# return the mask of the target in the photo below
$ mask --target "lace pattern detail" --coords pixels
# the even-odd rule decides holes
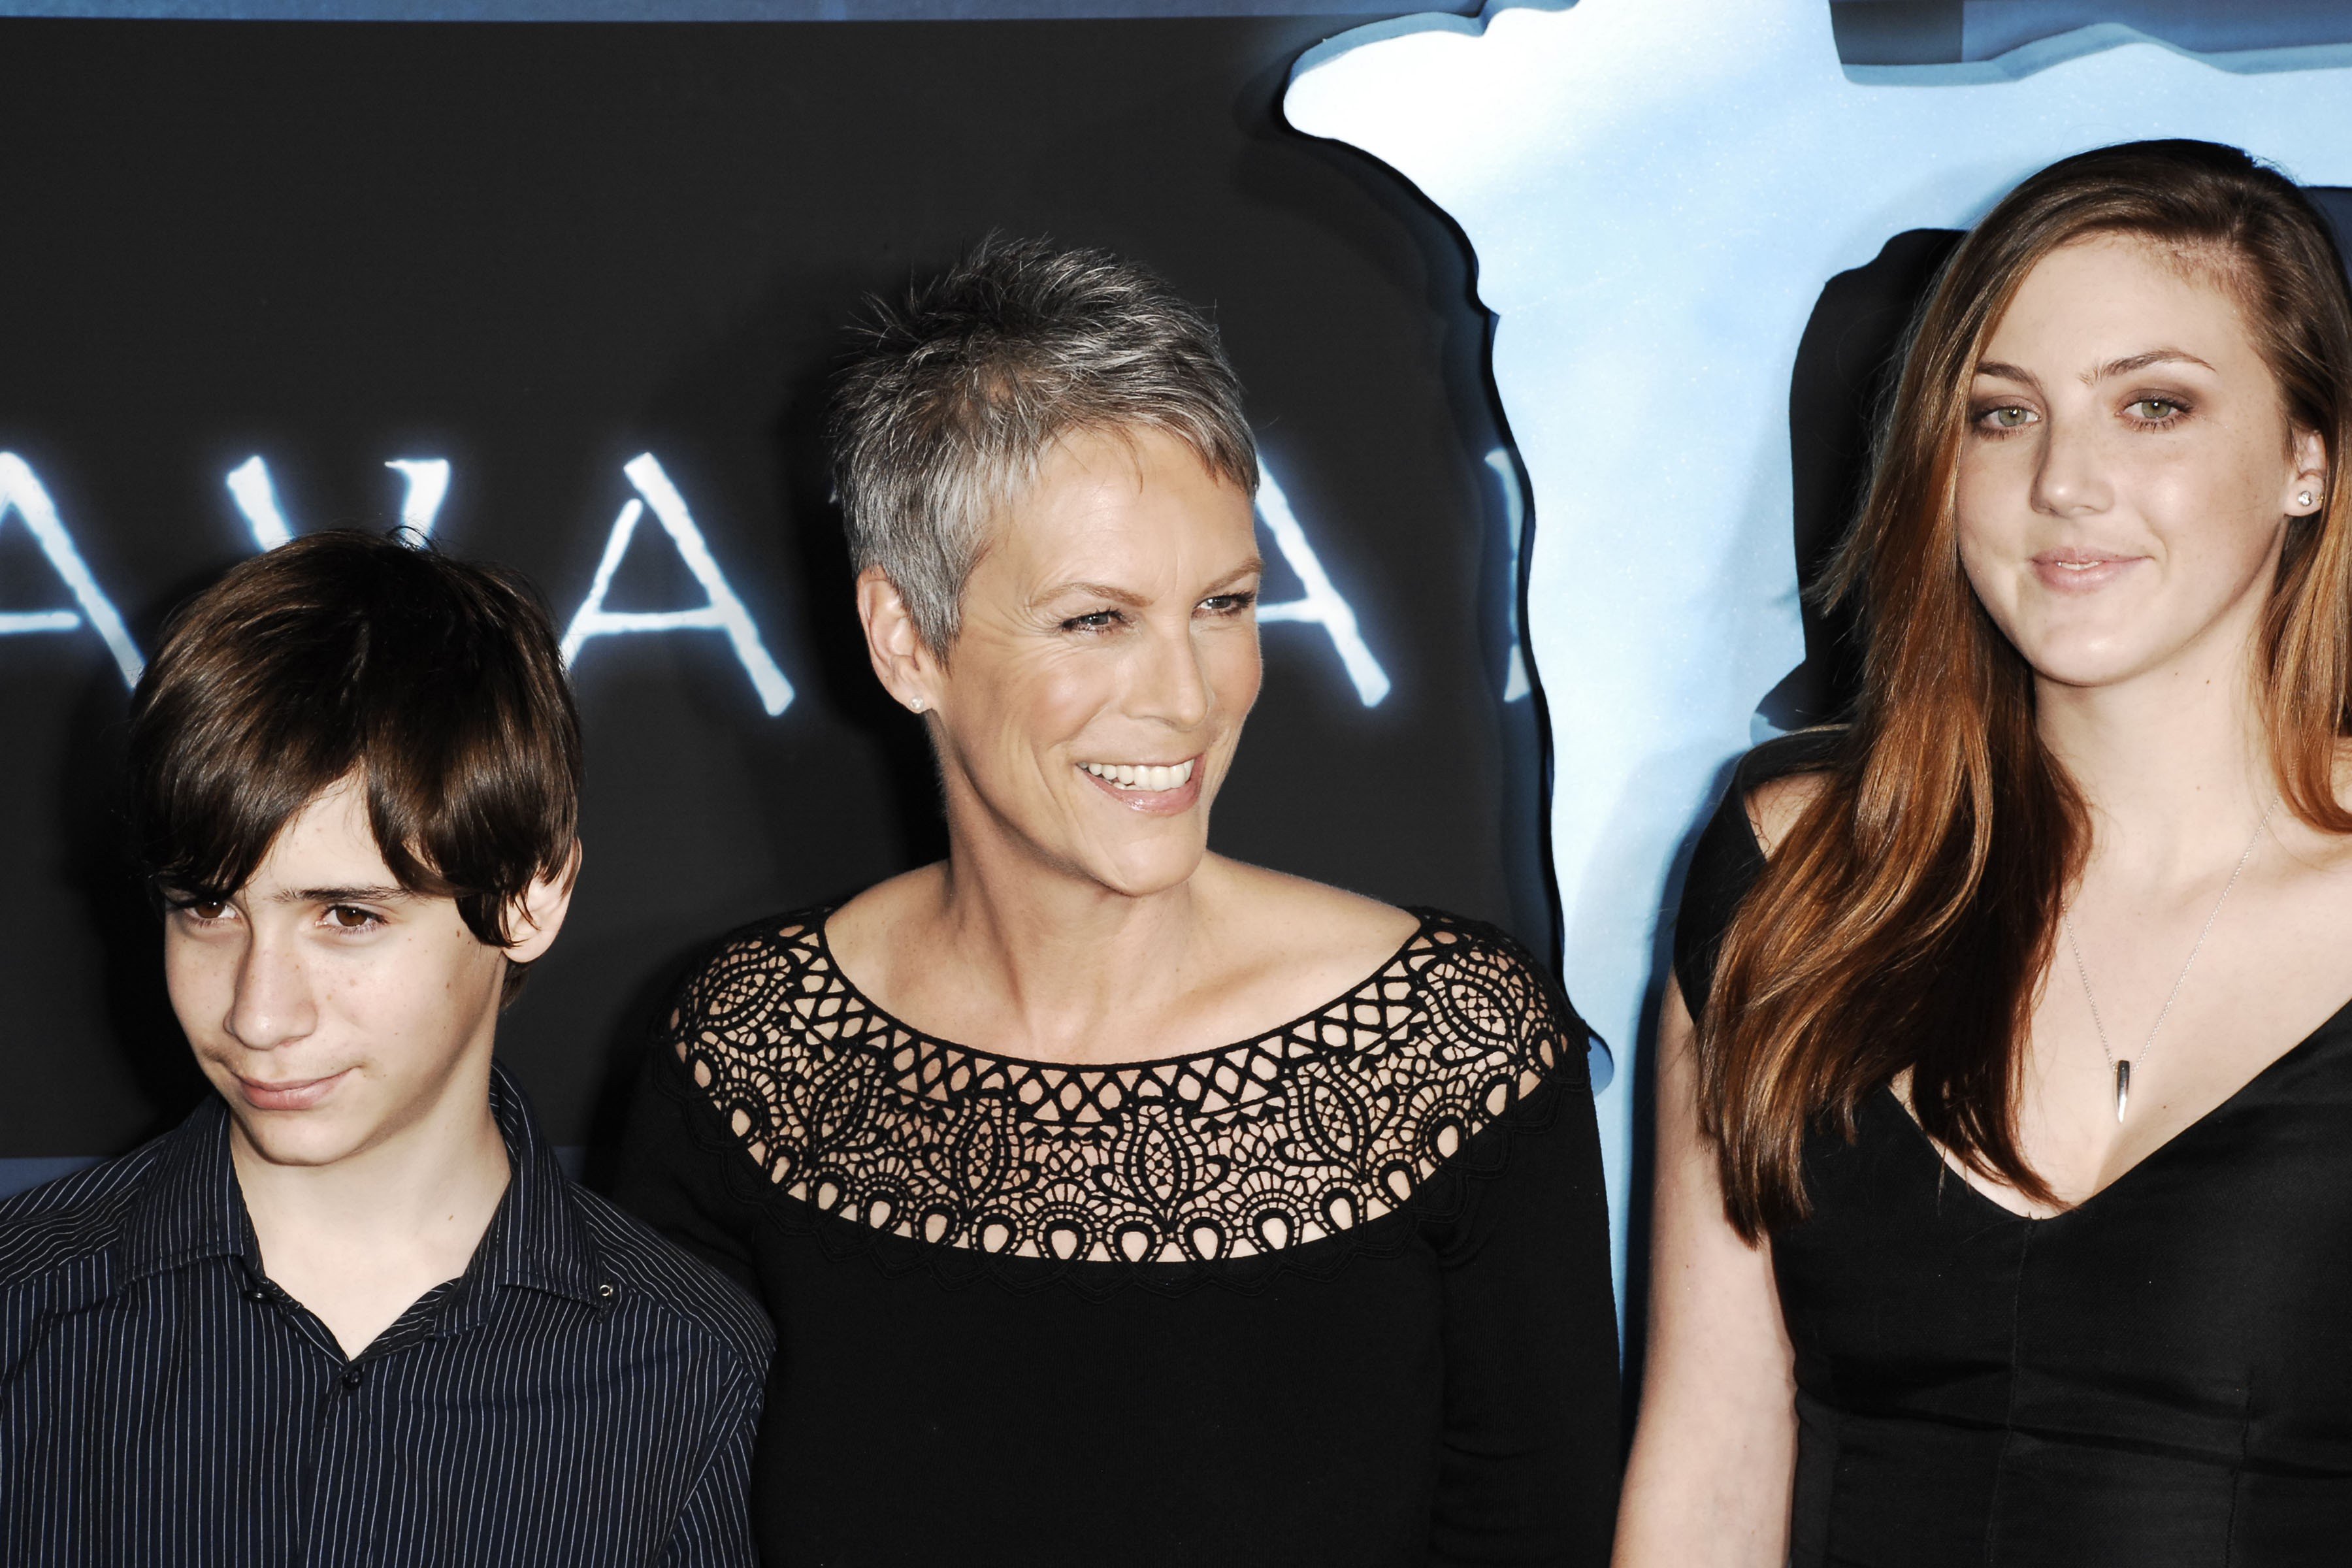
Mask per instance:
[[[1075,1262],[1196,1263],[1259,1257],[1354,1230],[1395,1210],[1475,1134],[1535,1089],[1570,1046],[1546,986],[1507,937],[1451,917],[1423,911],[1419,930],[1374,975],[1317,1012],[1233,1047],[1162,1061],[1077,1068],[1010,1059],[928,1036],[885,1014],[843,977],[824,942],[820,911],[732,939],[693,981],[668,1021],[667,1044],[773,1188],[823,1213],[901,1237],[992,1255]]]

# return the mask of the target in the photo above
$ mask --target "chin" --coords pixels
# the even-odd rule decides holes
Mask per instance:
[[[250,1147],[270,1164],[298,1167],[322,1167],[339,1163],[357,1152],[365,1140],[365,1129],[355,1126],[345,1117],[308,1112],[290,1115],[255,1112],[233,1107],[232,1111]]]
[[[1141,898],[1170,890],[1188,881],[1199,868],[1206,851],[1203,843],[1189,840],[1181,845],[1153,846],[1132,852],[1116,855],[1087,868],[1097,881],[1128,897]]]
[[[2160,659],[2156,649],[2118,646],[2116,639],[2103,637],[2056,637],[2038,639],[2033,646],[2020,647],[2020,651],[2039,679],[2064,686],[2089,689],[2116,684],[2143,673]]]

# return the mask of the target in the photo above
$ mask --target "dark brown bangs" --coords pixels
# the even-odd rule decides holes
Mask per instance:
[[[348,530],[311,534],[242,563],[176,613],[132,700],[130,745],[135,848],[158,887],[173,895],[227,896],[250,879],[280,830],[313,799],[346,777],[363,785],[373,837],[394,877],[411,892],[454,899],[468,928],[487,944],[511,945],[509,911],[535,879],[564,875],[573,859],[582,766],[579,729],[553,628],[528,584],[500,569],[455,562],[428,549]]]

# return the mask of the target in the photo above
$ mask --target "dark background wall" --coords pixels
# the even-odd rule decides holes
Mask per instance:
[[[1393,689],[1366,707],[1319,626],[1267,626],[1268,683],[1213,835],[1223,851],[1374,893],[1501,921],[1545,952],[1555,940],[1540,837],[1539,696],[1506,700],[1516,578],[1507,479],[1465,247],[1444,220],[1380,166],[1283,127],[1275,107],[1290,60],[1342,24],[1327,16],[796,26],[396,26],[0,20],[0,447],[27,461],[143,651],[168,606],[257,546],[224,479],[259,455],[293,529],[394,521],[403,491],[387,459],[446,458],[453,476],[436,542],[525,570],[565,624],[584,598],[638,452],[656,453],[797,696],[771,718],[722,637],[699,631],[592,640],[575,667],[590,744],[586,873],[569,929],[506,1024],[501,1047],[565,1145],[597,1142],[649,1015],[697,945],[761,912],[841,896],[942,849],[920,734],[875,691],[858,651],[815,426],[843,322],[866,290],[895,289],[992,226],[1126,251],[1216,310],[1270,464]],[[161,993],[155,926],[121,856],[115,780],[125,684],[88,629],[0,638],[0,1160],[97,1155],[121,1149],[180,1114],[201,1089]],[[704,597],[649,518],[613,585],[613,609],[687,608]],[[0,614],[72,605],[20,515],[0,516]],[[1297,592],[1277,566],[1267,597]]]

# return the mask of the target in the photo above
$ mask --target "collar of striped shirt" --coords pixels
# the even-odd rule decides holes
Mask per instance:
[[[575,1299],[603,1313],[615,1294],[592,1237],[570,1195],[569,1183],[519,1089],[500,1065],[492,1065],[489,1101],[509,1156],[509,1184],[465,1273],[436,1306],[431,1333],[460,1332],[478,1323],[491,1300],[488,1286],[531,1289]],[[256,1282],[267,1279],[232,1161],[229,1111],[215,1094],[181,1128],[161,1139],[156,1163],[124,1214],[109,1290],[122,1289],[145,1277],[207,1258],[238,1256]]]

